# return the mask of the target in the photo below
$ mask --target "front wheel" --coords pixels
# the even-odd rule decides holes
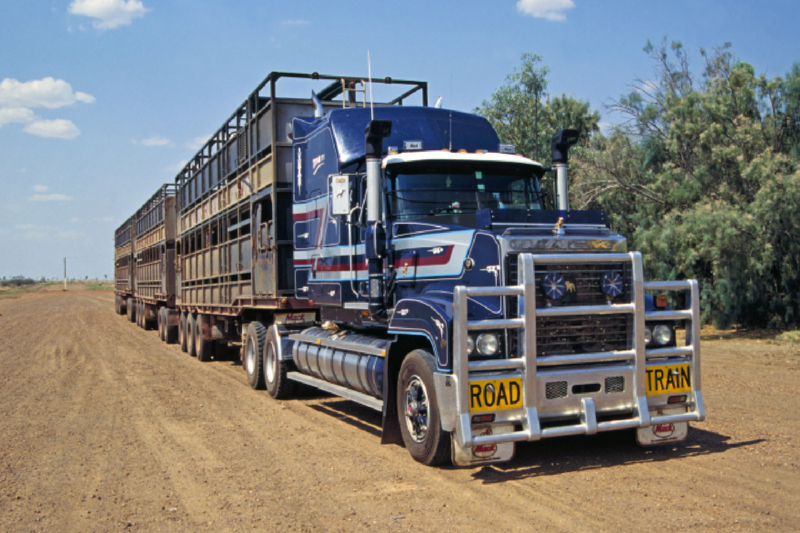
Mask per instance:
[[[416,350],[406,356],[400,370],[397,389],[397,408],[401,433],[406,447],[413,458],[419,462],[430,466],[442,464],[450,461],[450,434],[442,430],[433,376],[435,366],[433,357],[428,351]]]

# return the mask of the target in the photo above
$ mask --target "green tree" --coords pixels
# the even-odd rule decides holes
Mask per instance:
[[[583,140],[588,140],[592,134],[599,131],[600,113],[591,110],[588,102],[577,100],[564,94],[553,98],[547,97],[547,77],[550,68],[541,64],[543,58],[534,54],[526,53],[521,56],[521,66],[506,78],[506,83],[491,95],[490,100],[484,102],[475,112],[487,118],[497,131],[502,142],[516,145],[519,153],[548,165],[550,164],[550,137],[556,130],[569,127],[581,129]]]
[[[762,326],[797,327],[799,303],[800,241],[795,232],[800,220],[800,173],[798,169],[798,103],[800,99],[800,70],[796,65],[785,79],[756,76],[753,66],[736,60],[727,45],[701,53],[706,65],[700,84],[692,77],[685,49],[677,42],[668,46],[665,39],[657,47],[648,42],[645,49],[657,65],[655,81],[637,83],[637,88],[619,99],[613,106],[629,119],[608,138],[594,139],[589,148],[576,153],[573,196],[577,207],[602,208],[610,214],[613,226],[628,237],[633,248],[643,251],[649,276],[670,279],[690,277],[701,280],[703,316],[722,328],[734,323]]]

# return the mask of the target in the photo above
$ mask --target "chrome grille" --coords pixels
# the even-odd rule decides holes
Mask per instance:
[[[546,399],[554,399],[566,397],[568,389],[566,381],[559,381],[557,382],[550,382],[546,383]]]
[[[632,316],[622,314],[598,316],[537,317],[537,356],[563,355],[600,352],[629,349],[631,345]],[[632,281],[632,273],[629,264],[611,263],[598,263],[579,265],[537,265],[535,273],[537,290],[543,276],[549,272],[556,271],[573,281],[576,287],[575,293],[560,301],[560,305],[572,306],[583,305],[606,305],[609,301],[602,291],[600,279],[605,272],[616,271],[622,275],[624,286],[623,293],[612,301],[616,303],[630,302],[632,297],[631,285]],[[506,285],[518,285],[517,254],[510,254],[505,258]],[[518,317],[517,297],[508,297],[506,301],[509,319]],[[536,308],[545,308],[549,302],[541,291],[536,291]],[[516,331],[509,333],[508,345],[510,349],[517,348]]]
[[[605,379],[605,391],[607,394],[618,393],[624,392],[625,388],[625,382],[624,377],[620,376],[610,377]]]

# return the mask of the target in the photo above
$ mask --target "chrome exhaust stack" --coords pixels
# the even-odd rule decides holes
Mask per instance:
[[[569,209],[567,164],[568,162],[568,151],[578,140],[580,131],[573,129],[562,129],[553,134],[551,141],[551,154],[553,167],[555,172],[557,207],[560,216],[566,221]]]

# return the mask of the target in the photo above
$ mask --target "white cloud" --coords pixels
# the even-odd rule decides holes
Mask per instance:
[[[165,170],[169,172],[176,173],[176,174],[183,170],[183,169],[189,161],[183,160],[176,164],[165,168]]]
[[[566,19],[565,11],[575,7],[573,0],[519,0],[516,5],[518,12],[537,18],[542,18],[553,21],[562,21]]]
[[[296,20],[285,20],[281,22],[282,25],[287,26],[291,26],[295,27],[306,26],[310,24],[310,21],[306,20],[298,19],[294,19]]]
[[[26,108],[14,107],[10,107],[8,108],[0,108],[0,127],[6,124],[15,123],[25,124],[35,120],[36,116],[32,110]]]
[[[80,135],[80,131],[75,124],[68,120],[62,119],[57,119],[53,120],[38,120],[27,125],[22,129],[27,133],[43,137],[59,138],[66,139],[73,139]]]
[[[140,0],[75,0],[69,5],[68,12],[74,15],[80,15],[89,17],[93,19],[93,26],[97,29],[105,30],[116,28],[120,26],[130,25],[134,19],[141,17],[148,11]]]
[[[205,136],[200,136],[196,137],[185,143],[185,147],[192,150],[196,151],[203,147],[208,140],[210,139],[211,135],[207,135]]]
[[[10,78],[5,78],[0,84],[0,106],[7,108],[25,108],[42,107],[54,109],[73,104],[76,102],[91,103],[95,101],[95,97],[84,92],[74,92],[70,84],[64,80],[47,77],[42,79],[23,82]]]
[[[49,187],[45,185],[34,185],[32,188],[34,191],[40,193],[49,191]]]
[[[60,201],[70,201],[74,198],[68,195],[57,193],[53,193],[49,194],[35,194],[28,199],[31,201],[43,202]]]
[[[161,137],[152,137],[144,139],[131,141],[135,144],[141,144],[148,147],[157,146],[168,146],[172,144],[171,140]]]
[[[50,226],[30,224],[14,225],[14,230],[20,235],[29,240],[51,238],[63,240],[74,240],[85,237],[85,234],[74,230],[64,230]]]

